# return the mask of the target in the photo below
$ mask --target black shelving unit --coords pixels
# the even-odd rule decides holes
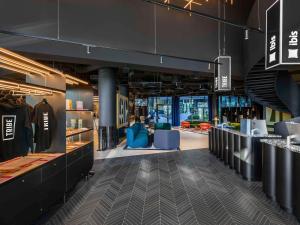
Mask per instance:
[[[66,144],[67,177],[66,190],[68,192],[72,190],[81,179],[88,177],[88,173],[92,168],[94,160],[93,137],[93,113],[92,109],[93,105],[93,91],[91,86],[85,85],[68,85],[66,92],[66,99],[72,100],[72,108],[66,110],[66,127],[67,125],[66,139],[67,143]],[[84,109],[76,109],[76,101],[82,101]]]
[[[26,76],[18,74],[10,75],[13,72],[8,72],[7,79],[13,78],[15,82],[49,89],[55,91],[50,95],[41,96],[31,95],[25,97],[26,103],[33,106],[45,99],[46,99],[53,109],[56,121],[56,128],[52,140],[51,147],[43,153],[58,156],[45,161],[30,169],[22,170],[10,179],[3,181],[1,177],[0,188],[0,225],[22,225],[33,224],[36,219],[49,210],[54,205],[58,203],[62,203],[65,196],[66,178],[65,129],[65,91],[66,87],[65,82],[65,77],[57,74],[52,74],[51,77],[33,76]]]

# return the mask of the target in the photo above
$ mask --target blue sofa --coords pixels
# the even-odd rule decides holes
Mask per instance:
[[[143,124],[139,123],[135,123],[135,124],[128,128],[127,129],[127,135],[126,133],[127,139],[127,146],[131,148],[143,148],[148,146],[148,133],[147,129],[145,129]]]

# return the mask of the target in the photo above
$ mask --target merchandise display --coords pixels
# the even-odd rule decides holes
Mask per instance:
[[[43,153],[37,153],[35,154],[27,154],[29,155],[23,157],[19,157],[0,163],[0,184],[1,184],[25,173],[53,160],[63,155],[63,153],[55,153],[51,154]]]
[[[56,125],[56,121],[53,109],[46,99],[43,99],[42,102],[38,103],[34,108],[33,113],[33,121],[35,125],[35,129],[34,142],[36,143],[36,147],[35,152],[41,152],[46,150],[50,148],[52,140]]]
[[[83,177],[87,177],[93,165],[94,160],[93,153],[93,116],[92,111],[93,91],[91,87],[84,83],[83,87],[79,85],[80,79],[74,78],[61,72],[6,50],[9,58],[15,57],[17,62],[40,72],[36,74],[22,74],[22,70],[15,71],[5,67],[1,70],[0,89],[0,194],[1,198],[0,211],[0,225],[34,224],[36,220],[41,214],[46,212],[54,205],[61,202]],[[70,96],[66,96],[66,85],[67,79],[76,79],[76,89]],[[42,77],[41,70],[45,70]]]
[[[0,133],[1,138],[0,145],[0,162],[15,158],[15,157],[27,155],[28,151],[32,148],[32,137],[31,114],[30,116],[31,107],[24,102],[22,98],[18,98],[8,93],[2,92],[0,102],[0,116],[1,118],[0,122],[1,126]]]

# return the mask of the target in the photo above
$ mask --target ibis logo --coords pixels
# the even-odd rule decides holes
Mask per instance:
[[[270,42],[270,46],[269,51],[270,51],[269,58],[269,63],[275,62],[277,57],[276,52],[276,47],[277,49],[276,42],[277,38],[276,37],[274,34],[271,38]]]
[[[289,41],[288,58],[291,59],[298,59],[299,57],[299,53],[298,44],[299,40],[298,35],[298,31],[291,31],[290,35],[289,36]]]

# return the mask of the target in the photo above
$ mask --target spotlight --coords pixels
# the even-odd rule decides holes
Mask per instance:
[[[245,40],[248,40],[249,38],[249,30],[247,28],[245,31]]]

